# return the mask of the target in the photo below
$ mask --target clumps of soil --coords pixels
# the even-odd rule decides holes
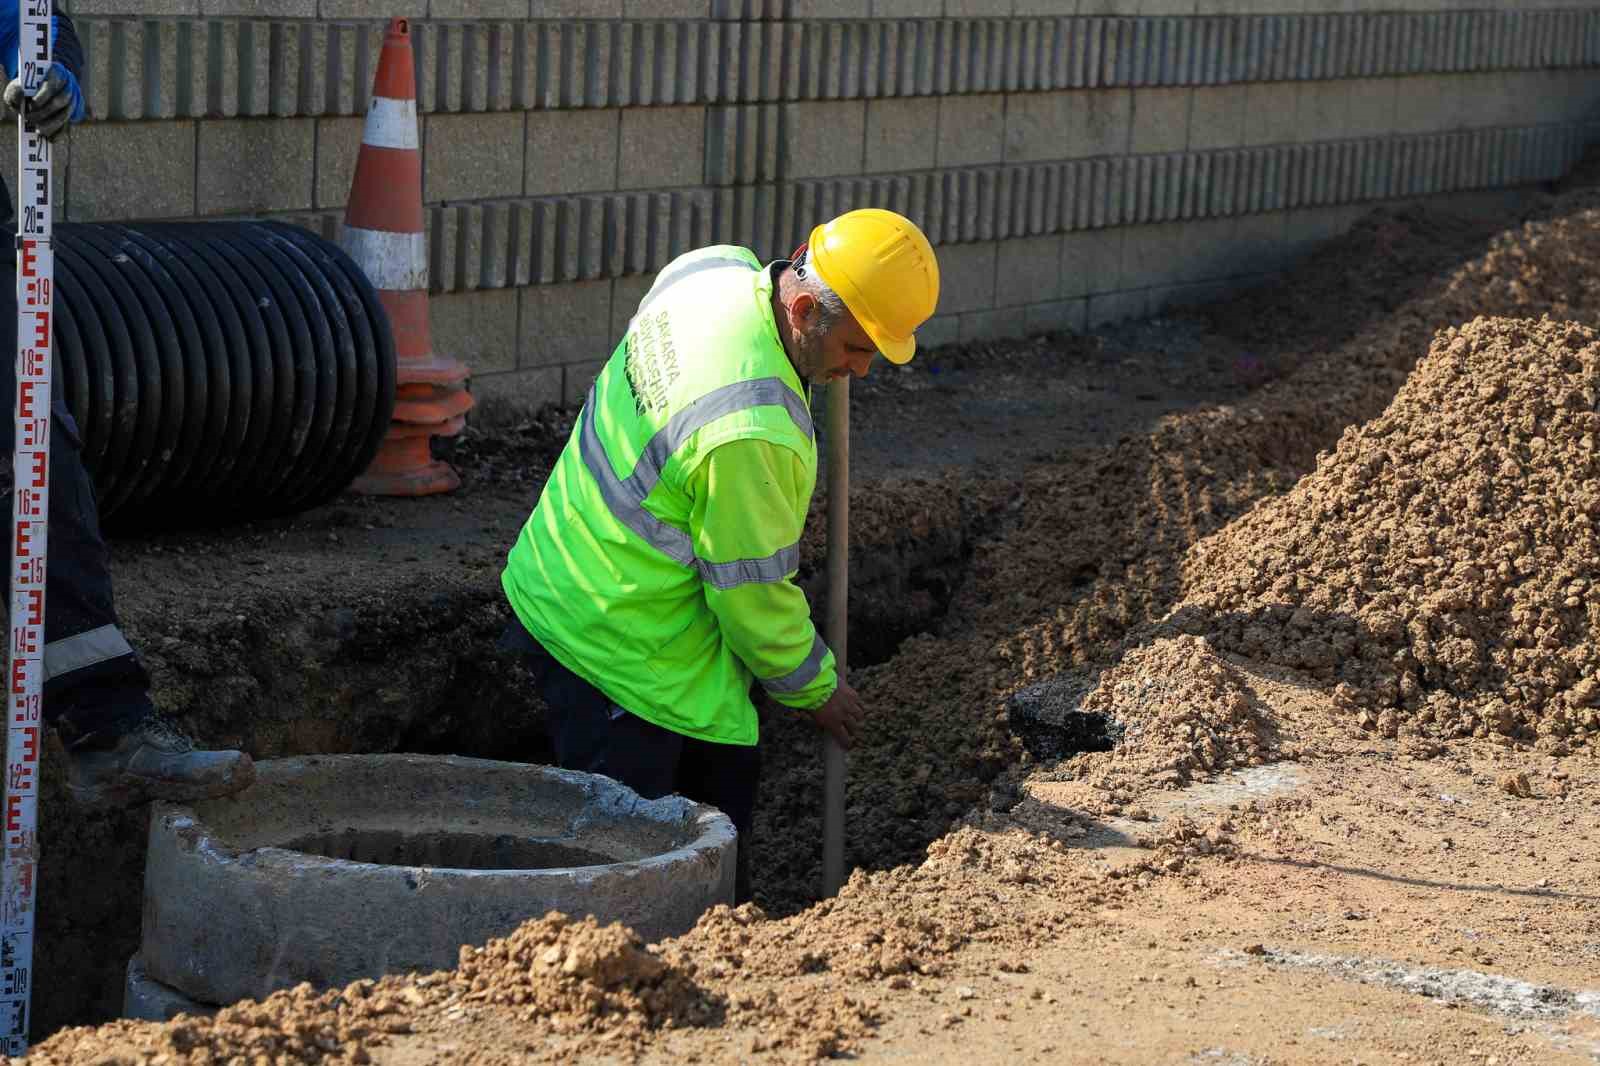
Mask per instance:
[[[1555,201],[1527,221],[1494,237],[1485,253],[1464,263],[1451,282],[1450,293],[1460,292],[1475,304],[1478,313],[1503,315],[1545,313],[1555,318],[1595,324],[1600,315],[1600,280],[1592,266],[1600,257],[1600,190],[1586,188]]]
[[[1231,860],[1237,857],[1238,849],[1232,835],[1232,823],[1228,820],[1205,829],[1189,818],[1180,815],[1169,820],[1156,833],[1140,838],[1139,845],[1149,851],[1148,855],[1132,862],[1112,867],[1106,874],[1111,879],[1132,879],[1141,884],[1148,884],[1157,877],[1182,874],[1198,859],[1209,857]]]
[[[648,951],[632,931],[617,923],[601,926],[592,916],[576,922],[554,911],[542,919],[526,922],[507,937],[492,939],[483,947],[462,946],[458,967],[436,988],[435,999],[449,998],[464,1004],[492,1004],[513,1009],[512,1014],[526,1020],[540,1020],[554,1033],[584,1033],[603,1038],[610,1047],[637,1043],[643,1035],[655,1029],[708,1024],[719,1017],[721,1008],[682,973]]]
[[[689,934],[663,946],[663,955],[722,996],[730,1026],[754,1031],[743,1050],[750,1053],[768,1052],[798,1061],[814,1061],[852,1050],[879,1018],[874,999],[849,989],[835,978],[836,961],[827,935],[813,935],[796,920],[772,921],[756,906],[748,904],[735,909],[720,905],[706,914]]]
[[[1058,767],[1060,775],[1080,778],[1106,794],[1108,806],[1119,807],[1148,786],[1180,788],[1194,779],[1225,770],[1263,764],[1274,755],[1275,732],[1269,711],[1253,692],[1244,674],[1195,636],[1181,636],[1134,649],[1104,674],[1082,702],[1083,710],[1115,718],[1125,730],[1123,742],[1106,755],[1085,753]]]
[[[1498,779],[1497,784],[1500,789],[1510,795],[1520,798],[1532,798],[1534,794],[1526,772],[1517,772],[1504,774]]]
[[[922,988],[954,972],[956,955],[973,942],[1004,948],[1003,971],[1023,972],[1029,947],[1070,913],[1106,898],[1100,876],[1071,862],[1071,849],[1050,834],[1060,825],[1058,808],[1029,804],[1040,826],[1027,826],[1002,815],[982,814],[929,844],[921,862],[873,872],[858,868],[838,895],[794,916],[773,920],[752,906],[713,909],[689,934],[662,945],[662,957],[728,1002],[727,1028],[758,1031],[755,1039],[739,1051],[778,1053],[780,1058],[807,1062],[854,1052],[882,1015],[883,997]]]
[[[389,995],[372,993],[372,982],[358,982],[347,990],[317,993],[308,984],[282,991],[259,1003],[250,1001],[222,1009],[214,1017],[200,1018],[182,1015],[167,1024],[118,1020],[96,1028],[80,1027],[63,1030],[31,1050],[25,1061],[32,1066],[215,1066],[231,1063],[312,1064],[365,1064],[372,1061],[370,1048],[386,1040],[386,1034],[409,1031],[411,1024],[402,1017],[403,1003]],[[392,990],[396,983],[390,979],[383,987]]]
[[[1600,427],[1600,348],[1595,331],[1574,323],[1484,318],[1441,331],[1424,359],[1381,417],[1350,431],[1294,490],[1261,506],[1191,551],[1186,567],[1190,590],[1173,623],[1229,651],[1302,671],[1334,688],[1336,698],[1362,726],[1384,733],[1451,737],[1500,735],[1557,747],[1600,730],[1600,615],[1592,591],[1600,577],[1600,459],[1595,450]]]
[[[703,991],[679,968],[646,949],[634,933],[617,923],[601,926],[591,917],[578,922],[553,912],[481,947],[463,946],[456,970],[424,975],[411,974],[356,981],[341,989],[318,993],[309,984],[225,1008],[209,1019],[183,1016],[165,1025],[128,1021],[62,1031],[32,1051],[27,1061],[45,1066],[150,1066],[215,1066],[235,1062],[285,1064],[362,1064],[372,1062],[371,1048],[423,1027],[426,1022],[499,1007],[502,1019],[536,1023],[543,1033],[577,1037],[614,1055],[636,1056],[652,1033],[666,1028],[689,1028],[722,1021],[721,998]]]

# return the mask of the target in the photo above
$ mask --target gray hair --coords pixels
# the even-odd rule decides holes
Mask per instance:
[[[812,295],[818,302],[820,318],[819,323],[823,331],[830,330],[849,313],[843,300],[820,275],[817,271],[809,266],[809,251],[801,255],[792,265],[803,291]]]

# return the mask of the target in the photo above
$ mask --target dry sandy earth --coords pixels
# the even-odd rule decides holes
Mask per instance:
[[[861,391],[857,423],[880,456],[904,455],[987,374],[986,408],[1014,401],[1015,420],[983,416],[937,462],[857,467],[851,611],[865,638],[855,679],[873,712],[865,743],[851,761],[848,858],[860,869],[839,899],[816,904],[819,772],[814,731],[774,716],[763,724],[768,774],[755,842],[759,909],[713,912],[689,935],[646,951],[625,933],[551,918],[464,955],[459,970],[238,1005],[212,1020],[65,1030],[36,1050],[40,1063],[514,1062],[572,1058],[665,1061],[802,1061],[823,1057],[1201,1063],[1600,1062],[1599,767],[1595,761],[1600,563],[1599,338],[1582,324],[1600,324],[1600,206],[1581,187],[1514,220],[1381,212],[1277,286],[1184,320],[1084,339],[964,348]],[[565,429],[555,414],[460,444],[469,492],[418,507],[352,499],[281,525],[119,544],[129,625],[148,649],[163,699],[206,733],[268,755],[320,750],[448,750],[537,759],[542,741],[515,674],[483,649],[503,618],[491,579]],[[127,888],[95,906],[63,881],[109,854],[136,871],[135,823],[62,824],[76,850],[57,859],[55,944],[80,956],[53,979],[101,983],[130,948]],[[1123,727],[1113,751],[1041,760],[1011,730],[1016,695],[1025,690],[1053,714],[1082,707]],[[812,523],[803,578],[816,594],[821,522]]]
[[[971,890],[991,897],[1007,920],[944,960],[942,972],[893,989],[882,982],[857,992],[876,1020],[867,1036],[850,1041],[851,1057],[865,1062],[1350,1063],[1591,1063],[1600,1060],[1600,865],[1594,846],[1600,826],[1600,769],[1593,761],[1532,758],[1485,746],[1436,760],[1414,760],[1392,742],[1239,775],[1152,802],[1152,821],[1084,822],[1069,788],[1036,786],[1010,822],[1065,845],[1032,862],[1026,885],[973,876]],[[474,1048],[473,1062],[517,1062],[520,1055],[576,1046],[541,1031],[466,1013],[373,1053],[379,1063],[445,1061]],[[740,1026],[668,1038],[646,1056],[651,1063],[745,1059],[762,1038],[758,1017]],[[1203,828],[1232,823],[1232,845],[1223,857],[1161,858],[1155,869],[1110,881],[1110,872],[1140,867],[1158,856],[1136,842],[1161,835],[1181,818]],[[795,996],[798,984],[824,991],[846,983],[827,974],[737,984],[748,995]],[[1535,798],[1513,798],[1494,783],[1515,767],[1537,782]],[[1007,819],[988,819],[981,832],[1006,841]]]

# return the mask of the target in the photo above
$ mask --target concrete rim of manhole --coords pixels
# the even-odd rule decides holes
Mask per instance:
[[[256,783],[237,796],[191,804],[156,804],[151,813],[141,954],[149,976],[204,1004],[224,1004],[308,981],[326,987],[413,969],[425,972],[454,966],[461,944],[480,944],[552,911],[627,924],[648,942],[688,931],[708,908],[733,899],[736,834],[726,814],[675,795],[649,801],[610,778],[546,766],[449,756],[395,754],[314,756],[258,762]]]
[[[381,755],[322,755],[257,762],[257,783],[240,795],[193,804],[153,803],[152,822],[162,821],[176,833],[192,837],[196,848],[218,858],[238,859],[253,852],[253,863],[265,867],[305,868],[356,866],[403,867],[427,872],[430,877],[468,876],[472,877],[521,876],[533,869],[586,871],[628,866],[670,865],[698,851],[732,840],[736,834],[729,818],[717,810],[674,795],[649,801],[611,778],[537,764],[514,763],[443,755],[385,754]],[[537,777],[556,782],[592,800],[594,807],[588,818],[570,823],[574,829],[597,828],[609,819],[639,819],[668,829],[679,842],[663,850],[600,862],[578,862],[566,866],[478,868],[423,862],[375,862],[364,859],[331,856],[276,844],[250,843],[234,831],[237,816],[251,809],[266,792],[299,788],[306,769],[325,766],[340,774],[346,766],[377,767],[379,774],[429,763],[440,770],[485,771]],[[681,831],[692,824],[691,836]]]

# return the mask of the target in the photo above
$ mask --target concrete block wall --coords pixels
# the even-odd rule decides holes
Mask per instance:
[[[414,18],[436,341],[475,370],[474,390],[524,404],[580,399],[657,270],[679,252],[710,242],[740,242],[768,258],[788,254],[815,223],[852,206],[885,205],[917,218],[940,249],[945,292],[926,342],[1090,326],[1255,284],[1380,202],[1523,187],[1562,175],[1600,129],[1600,0],[598,0],[67,0],[86,45],[91,115],[62,154],[60,199],[70,220],[272,215],[336,236],[356,160],[370,85],[388,16]]]

